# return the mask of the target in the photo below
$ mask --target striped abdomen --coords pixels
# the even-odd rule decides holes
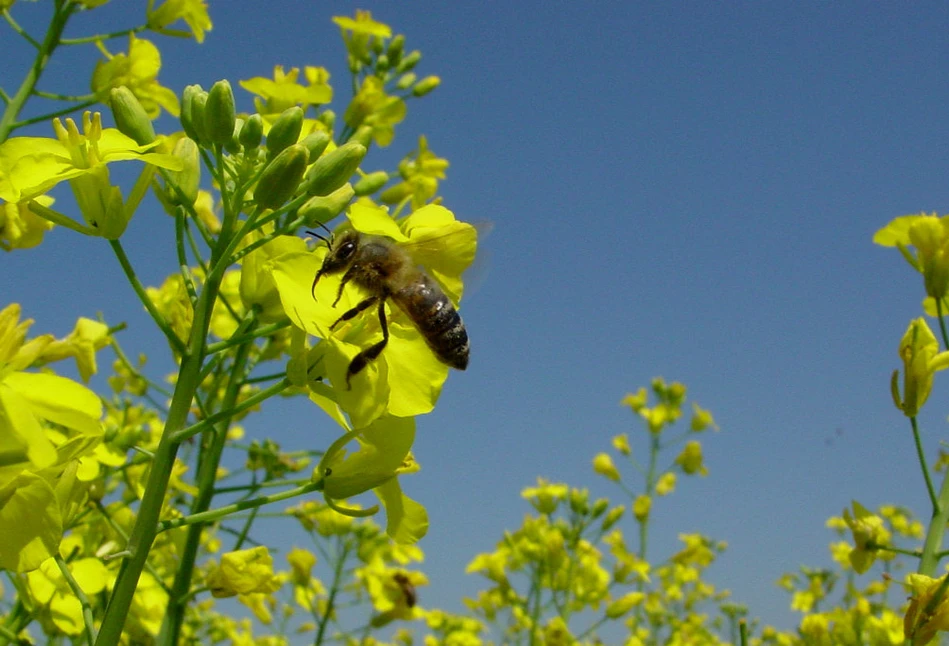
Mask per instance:
[[[467,333],[460,316],[449,299],[434,280],[420,271],[417,278],[408,286],[393,293],[391,298],[411,319],[439,360],[453,368],[464,370],[468,364],[469,350],[469,342]]]

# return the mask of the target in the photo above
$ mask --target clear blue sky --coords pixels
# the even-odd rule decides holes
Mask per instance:
[[[612,495],[613,490],[591,473],[590,461],[617,432],[642,430],[619,399],[657,375],[688,384],[690,397],[714,412],[722,433],[704,438],[709,478],[682,480],[676,494],[655,504],[652,555],[657,560],[676,549],[678,532],[702,532],[731,544],[710,577],[765,621],[789,629],[795,620],[774,581],[785,571],[828,564],[826,520],[857,498],[868,507],[897,502],[928,514],[908,425],[891,404],[887,383],[906,324],[919,313],[922,283],[895,251],[873,246],[872,233],[898,214],[949,209],[949,5],[944,3],[418,2],[361,4],[424,52],[420,74],[439,74],[444,83],[429,99],[413,103],[390,151],[368,157],[368,169],[387,168],[425,132],[434,151],[452,162],[442,190],[446,203],[461,219],[493,221],[486,277],[462,308],[472,341],[471,367],[450,377],[436,412],[420,420],[415,451],[424,471],[404,481],[409,494],[427,505],[431,521],[424,568],[432,580],[420,602],[455,609],[482,584],[462,571],[477,552],[490,551],[504,529],[516,527],[527,510],[518,493],[539,475]],[[214,27],[203,46],[157,39],[165,58],[160,80],[169,87],[270,75],[273,66],[327,65],[340,98],[348,96],[343,47],[330,15],[352,13],[355,5],[290,2],[211,4]],[[4,301],[20,301],[38,332],[68,333],[77,315],[103,311],[110,322],[130,321],[125,346],[158,355],[160,348],[127,288],[112,296],[121,276],[105,243],[56,230],[41,251],[3,256]],[[309,404],[275,401],[247,430],[250,437],[274,436],[290,448],[326,446],[334,427]],[[125,241],[153,285],[173,269],[173,249],[154,244],[171,238],[171,219],[143,211],[132,222]],[[946,389],[938,385],[921,425],[930,451],[945,434]],[[87,89],[76,62],[58,58],[42,87]],[[121,2],[104,11],[123,26],[122,12],[140,12],[142,3]],[[44,9],[22,3],[17,15],[26,24]],[[250,96],[238,90],[239,109],[251,110]]]

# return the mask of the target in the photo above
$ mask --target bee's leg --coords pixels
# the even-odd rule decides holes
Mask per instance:
[[[353,318],[374,304],[378,300],[378,296],[372,296],[362,301],[339,317],[330,327],[331,331],[335,329],[338,324]]]
[[[343,292],[343,290],[346,285],[353,277],[358,270],[358,266],[354,264],[347,270],[342,279],[338,291],[337,296],[332,305],[334,308],[339,301]]]
[[[387,344],[389,338],[389,334],[385,314],[385,299],[380,299],[378,313],[383,335],[382,340],[362,351],[353,358],[348,368],[346,377],[347,385],[347,389],[351,389],[350,381],[352,376],[357,374],[367,366],[369,362],[375,360],[381,353]]]

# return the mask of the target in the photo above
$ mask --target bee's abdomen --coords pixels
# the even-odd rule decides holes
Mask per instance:
[[[444,363],[459,370],[464,370],[468,364],[469,350],[469,342],[467,332],[460,316],[448,297],[444,294],[435,281],[425,274],[420,274],[419,278],[410,285],[394,293],[392,297],[395,302],[411,319],[437,357]]]

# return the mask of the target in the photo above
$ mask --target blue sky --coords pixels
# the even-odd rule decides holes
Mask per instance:
[[[868,507],[897,502],[928,516],[908,425],[889,400],[888,374],[899,365],[896,347],[910,319],[920,314],[921,281],[895,251],[873,246],[872,234],[896,215],[949,209],[949,38],[949,5],[942,3],[567,3],[361,3],[425,54],[418,72],[442,76],[442,86],[426,100],[413,103],[391,149],[371,152],[366,166],[388,168],[425,133],[433,150],[452,162],[441,193],[459,218],[493,222],[485,278],[461,309],[473,342],[470,368],[450,377],[436,412],[420,420],[415,452],[424,469],[404,485],[430,512],[425,569],[433,583],[421,596],[452,610],[482,582],[462,573],[467,562],[520,522],[527,509],[518,492],[541,476],[612,495],[616,492],[591,473],[590,461],[618,432],[642,433],[621,398],[658,375],[688,384],[690,397],[714,413],[722,432],[704,437],[709,478],[681,480],[677,494],[654,505],[651,555],[657,560],[676,549],[678,532],[701,532],[730,543],[710,578],[765,621],[789,629],[795,620],[774,581],[785,571],[828,564],[826,520],[857,498]],[[163,52],[162,83],[178,91],[188,84],[271,75],[273,65],[329,67],[343,110],[348,85],[343,48],[330,15],[351,14],[356,5],[286,1],[262,9],[212,2],[213,29],[203,46],[156,39]],[[151,353],[159,375],[171,367],[128,290],[112,290],[122,279],[106,244],[57,229],[39,251],[4,255],[4,301],[19,301],[39,332],[67,333],[79,313],[130,322],[124,345]],[[310,404],[275,402],[247,430],[252,437],[274,436],[289,448],[324,447],[333,428]],[[124,241],[153,285],[173,269],[173,249],[154,242],[171,239],[171,220],[159,212],[137,214]],[[74,75],[86,56],[56,58],[41,87],[85,91],[88,79]],[[939,382],[921,422],[927,448],[934,452],[944,434],[946,391]],[[104,9],[116,27],[130,23],[143,2]],[[20,3],[17,16],[28,27],[44,8]],[[90,34],[92,13],[68,35]],[[251,110],[250,96],[238,90],[239,109]],[[4,87],[20,79],[4,66]]]

